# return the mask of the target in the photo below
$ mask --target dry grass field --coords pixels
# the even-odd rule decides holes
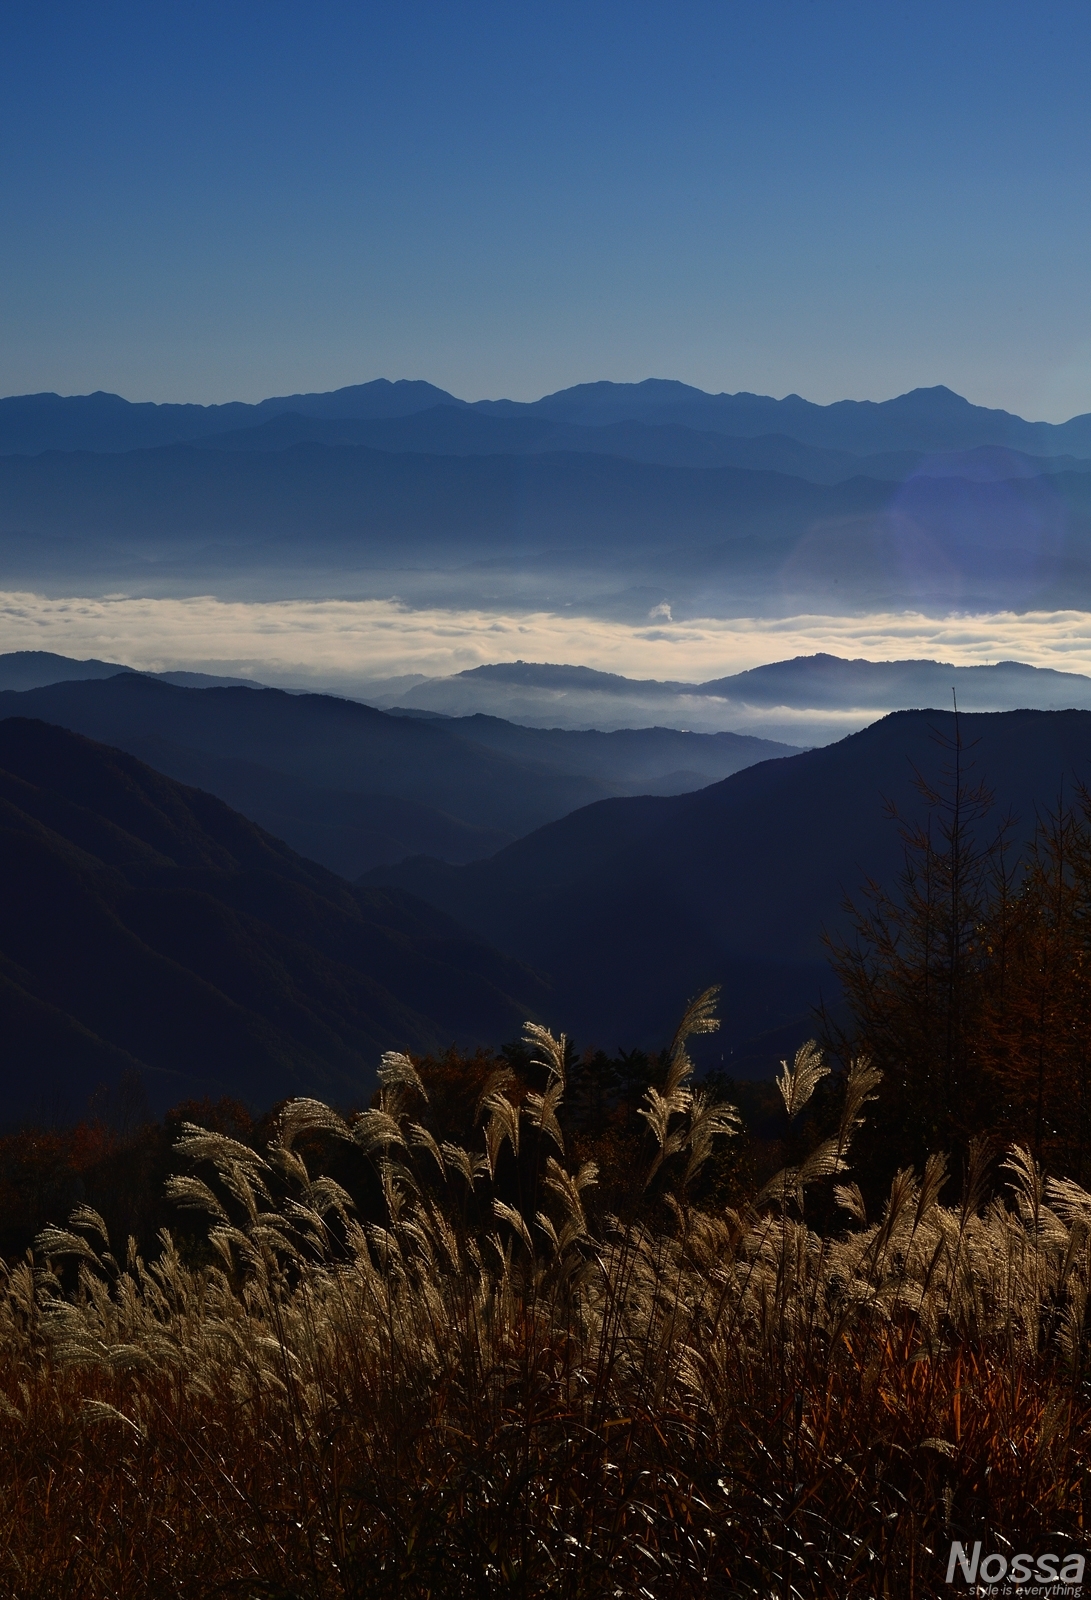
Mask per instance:
[[[940,1592],[950,1538],[984,1538],[990,1550],[1057,1539],[1082,1548],[1091,1441],[1086,1312],[1091,1270],[1091,1195],[1067,1180],[1044,1177],[1027,1151],[972,1146],[958,1195],[949,1195],[944,1156],[899,1173],[875,1217],[851,1178],[852,1142],[880,1082],[865,1059],[846,1070],[836,1126],[749,1196],[709,1204],[701,1176],[735,1138],[737,1115],[694,1084],[686,1038],[715,1028],[711,993],[692,1005],[656,1084],[645,1090],[627,1179],[598,1204],[607,1177],[565,1145],[566,1044],[530,1026],[525,1073],[500,1065],[474,1083],[462,1143],[436,1139],[429,1116],[442,1084],[402,1056],[385,1057],[377,1102],[348,1120],[313,1100],[283,1107],[263,1148],[187,1124],[178,1148],[186,1169],[168,1181],[180,1225],[144,1254],[111,1240],[89,1206],[40,1234],[34,1255],[7,1268],[0,1304],[0,1591],[27,1600],[164,1600],[168,1597],[317,1600],[335,1597],[681,1596],[822,1597],[928,1596]],[[778,1081],[786,1116],[796,1123],[828,1069],[808,1046]]]

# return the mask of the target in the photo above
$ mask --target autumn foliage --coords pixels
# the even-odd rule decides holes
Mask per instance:
[[[865,1050],[884,1073],[884,1092],[860,1160],[882,1178],[907,1159],[920,1161],[931,1148],[961,1152],[973,1136],[990,1135],[999,1146],[1025,1141],[1047,1169],[1087,1182],[1091,1167],[1091,795],[1076,786],[1052,811],[1031,819],[997,816],[991,795],[956,733],[954,742],[943,741],[944,770],[938,780],[919,784],[926,807],[923,819],[902,824],[906,863],[896,885],[869,884],[850,906],[851,933],[830,943],[852,1021],[826,1030],[827,1042],[846,1057]]]

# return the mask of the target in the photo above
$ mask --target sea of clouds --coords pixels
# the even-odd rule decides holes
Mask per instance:
[[[775,660],[819,652],[873,659],[933,658],[963,665],[1011,660],[1091,674],[1091,611],[1070,611],[930,616],[915,612],[865,615],[672,619],[665,606],[641,624],[541,611],[521,614],[469,609],[414,608],[396,599],[234,601],[205,596],[174,598],[47,596],[26,592],[0,592],[0,650],[46,650],[77,657],[98,657],[149,670],[186,668],[348,692],[400,675],[443,676],[484,664],[516,660],[578,664],[634,678],[700,682]]]

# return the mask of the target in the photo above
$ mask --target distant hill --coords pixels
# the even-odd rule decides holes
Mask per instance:
[[[178,445],[131,452],[0,456],[0,529],[28,536],[82,540],[140,550],[165,540],[192,557],[208,539],[269,547],[310,540],[319,550],[338,550],[358,565],[408,549],[436,554],[454,545],[469,550],[536,549],[565,530],[563,548],[615,549],[654,546],[671,514],[683,542],[712,548],[737,534],[726,518],[743,517],[750,529],[775,539],[817,517],[876,512],[889,497],[889,486],[867,478],[827,487],[788,476],[730,468],[704,469],[664,466],[590,453],[459,455],[412,454],[305,442],[270,451],[203,449]]]
[[[50,685],[58,682],[108,678],[133,670],[120,664],[101,661],[93,658],[80,660],[45,651],[15,651],[0,654],[0,690],[21,691]],[[247,680],[190,671],[166,671],[144,674],[165,682],[187,687],[242,686]]]
[[[958,666],[924,659],[880,662],[818,654],[763,666],[700,685],[700,693],[756,705],[780,705],[821,709],[864,707],[903,709],[918,705],[945,705],[954,691],[963,710],[1091,708],[1091,677],[1010,661],[986,665]]]
[[[0,690],[24,691],[62,681],[108,678],[128,669],[121,665],[94,659],[76,659],[44,651],[13,651],[0,655]]]
[[[1013,662],[961,667],[929,660],[877,662],[819,654],[773,663],[730,676],[699,683],[632,679],[579,666],[516,661],[473,668],[449,677],[429,679],[407,689],[399,685],[377,699],[380,704],[397,704],[464,717],[475,710],[537,725],[619,727],[650,721],[707,730],[729,726],[806,745],[828,743],[892,710],[951,705],[952,689],[962,710],[1091,708],[1091,677]]]
[[[443,678],[375,683],[368,703],[390,713],[447,720],[447,734],[496,752],[602,782],[612,793],[674,793],[717,780],[752,762],[844,736],[891,710],[949,706],[953,689],[963,711],[1091,708],[1091,677],[1015,661],[963,666],[926,659],[871,661],[822,653],[781,661],[699,683],[634,679],[577,665],[516,661],[483,665]],[[0,690],[36,687],[131,671],[111,663],[77,660],[44,652],[0,653]],[[143,674],[180,687],[264,687],[254,682],[183,671]],[[198,783],[195,767],[174,775]],[[224,792],[224,797],[246,812],[249,804]],[[444,848],[437,851],[447,859],[470,859]],[[119,722],[113,732],[125,737],[127,725]]]
[[[0,1002],[4,1090],[0,1124],[78,1116],[95,1090],[137,1072],[154,1111],[194,1093],[234,1094],[262,1108],[288,1094],[312,1094],[359,1106],[370,1094],[383,1048],[441,1049],[454,1040],[496,1043],[516,1033],[525,1015],[540,1011],[546,992],[533,974],[401,891],[356,890],[271,837],[209,795],[180,785],[122,753],[37,721],[11,717],[0,723]]]
[[[173,777],[211,791],[302,851],[347,876],[422,851],[460,862],[484,856],[541,824],[601,797],[621,793],[690,791],[755,761],[792,753],[792,746],[730,733],[702,735],[657,728],[602,734],[518,728],[493,718],[423,719],[392,715],[336,697],[257,688],[192,689],[133,674],[120,674],[105,680],[64,682],[22,693],[0,692],[0,716],[35,716],[127,750]]]
[[[821,941],[822,930],[841,926],[843,897],[859,890],[867,876],[892,885],[903,854],[898,830],[885,813],[885,799],[893,799],[909,816],[920,813],[913,768],[935,778],[945,758],[933,735],[954,730],[950,712],[899,712],[838,743],[784,760],[758,764],[694,795],[614,800],[585,808],[508,847],[491,859],[459,868],[421,858],[372,873],[367,881],[409,889],[547,975],[552,985],[548,1010],[580,1040],[607,1046],[663,1043],[686,998],[710,982],[724,984],[724,1060],[767,1072],[784,1049],[814,1030],[809,1008],[834,992]],[[1012,807],[1027,835],[1038,810],[1048,808],[1078,780],[1091,780],[1091,711],[967,714],[960,719],[975,773],[994,787],[998,817]],[[776,1037],[769,1050],[759,1042],[766,1033]]]

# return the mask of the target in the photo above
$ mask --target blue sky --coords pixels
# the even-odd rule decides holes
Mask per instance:
[[[1054,420],[1091,408],[1091,116],[1086,85],[1091,9],[1085,5],[756,3],[344,4],[55,4],[4,8],[0,40],[0,392],[115,390],[136,399],[220,400],[332,387],[377,376],[426,377],[463,395],[530,397],[584,379],[672,376],[712,389],[876,398],[942,381],[975,400]]]

